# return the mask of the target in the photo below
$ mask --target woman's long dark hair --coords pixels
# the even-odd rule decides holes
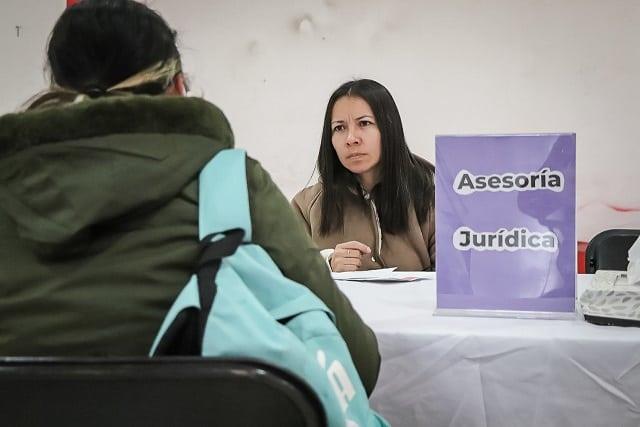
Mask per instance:
[[[99,93],[156,63],[180,58],[176,43],[176,35],[160,15],[143,4],[132,0],[82,0],[64,11],[57,21],[50,36],[47,57],[53,84],[81,93]],[[152,83],[131,90],[136,93],[158,94],[163,92],[165,88]]]
[[[371,196],[375,202],[382,230],[389,233],[398,234],[408,230],[410,207],[414,207],[419,223],[426,221],[433,209],[434,197],[434,169],[431,164],[418,160],[410,151],[406,143],[398,109],[389,91],[376,81],[365,79],[346,82],[331,95],[326,110],[319,153],[317,163],[323,191],[320,233],[326,235],[343,227],[344,221],[344,202],[347,197],[359,197],[365,210],[366,204],[355,175],[349,171],[342,165],[332,144],[331,118],[334,106],[337,100],[343,97],[357,97],[365,100],[372,110],[381,136],[380,182],[372,189]]]

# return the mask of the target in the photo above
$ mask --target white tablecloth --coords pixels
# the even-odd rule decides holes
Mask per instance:
[[[432,280],[405,283],[385,284],[338,281],[339,285],[363,318],[374,330],[378,338],[382,360],[380,376],[371,400],[372,406],[396,427],[435,426],[618,426],[640,427],[640,329],[591,325],[583,320],[552,320],[433,316],[436,300],[435,275]],[[590,276],[580,275],[578,279],[578,295],[590,281]]]

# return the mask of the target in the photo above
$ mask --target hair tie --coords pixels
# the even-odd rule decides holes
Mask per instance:
[[[99,87],[91,87],[84,91],[84,95],[85,94],[91,98],[95,98],[103,96],[107,93],[106,92],[105,90]]]

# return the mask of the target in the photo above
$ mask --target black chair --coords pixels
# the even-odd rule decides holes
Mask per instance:
[[[640,230],[630,229],[610,229],[602,232],[593,237],[588,243],[585,254],[585,267],[586,273],[594,273],[598,270],[626,270],[628,265],[628,251],[640,234]]]
[[[212,426],[231,427],[266,426],[270,427],[297,426],[321,427],[326,425],[326,416],[317,395],[303,380],[288,372],[258,361],[191,357],[141,358],[122,359],[102,358],[0,358],[0,423],[6,427],[37,426]]]

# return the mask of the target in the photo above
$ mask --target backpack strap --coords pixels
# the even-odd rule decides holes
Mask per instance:
[[[202,241],[208,235],[239,228],[244,231],[243,242],[251,242],[252,233],[246,172],[246,151],[238,149],[226,149],[221,151],[211,160],[207,164],[200,173],[199,184],[199,236]]]
[[[226,149],[221,151],[205,165],[199,176],[199,231],[200,245],[202,249],[197,266],[197,283],[200,305],[199,328],[199,342],[202,342],[208,319],[217,291],[216,279],[223,258],[231,256],[243,242],[251,242],[251,224],[246,176],[246,152],[242,150]]]
[[[196,267],[196,271],[177,298],[165,318],[151,348],[150,355],[194,355],[201,354],[201,347],[207,320],[216,296],[217,288],[215,280],[223,258],[232,255],[242,243],[251,241],[251,225],[245,165],[246,153],[242,150],[229,149],[221,151],[204,166],[199,175],[199,233],[201,252]]]

